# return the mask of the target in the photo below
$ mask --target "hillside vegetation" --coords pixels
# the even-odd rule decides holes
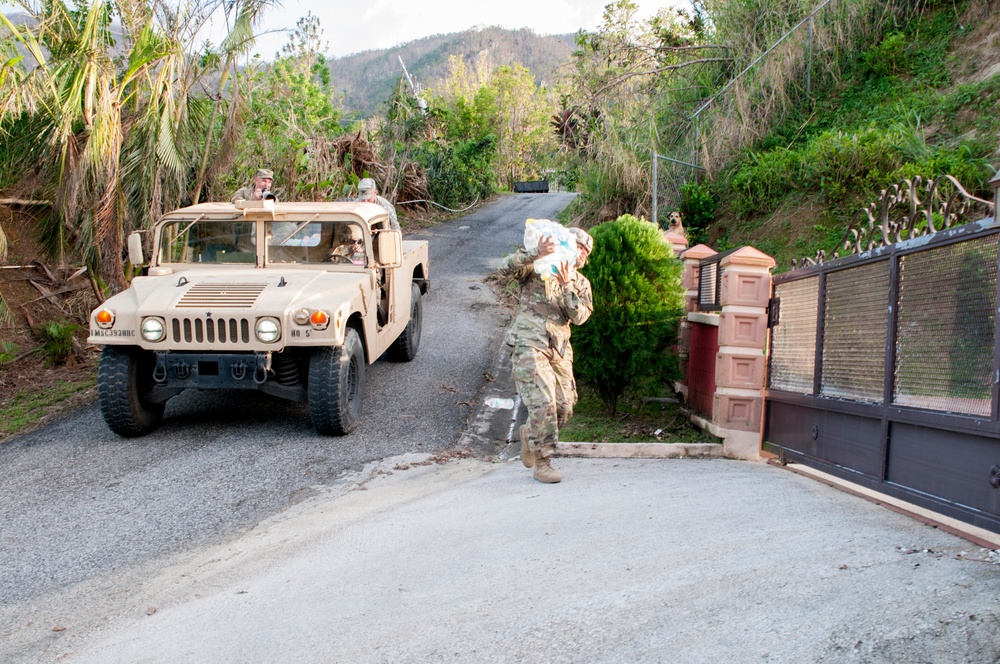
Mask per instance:
[[[819,2],[704,0],[692,15],[663,13],[648,24],[633,21],[628,1],[609,6],[604,27],[577,51],[576,91],[565,112],[589,130],[589,141],[570,160],[583,194],[573,214],[580,222],[596,223],[628,211],[650,215],[651,153],[702,166],[703,171],[670,163],[660,165],[660,221],[675,207],[682,209],[692,241],[708,241],[720,250],[748,242],[775,256],[783,270],[791,258],[834,248],[856,207],[875,199],[881,189],[904,178],[954,175],[972,194],[987,197],[986,185],[1000,163],[1000,20],[996,1],[938,2],[841,0],[816,11],[812,18],[812,59],[808,59],[806,20]],[[800,22],[802,26],[757,64],[755,60]]]
[[[787,115],[765,136],[726,167],[725,172],[704,187],[714,199],[724,203],[711,231],[721,247],[748,242],[777,257],[784,268],[791,257],[809,255],[817,249],[832,249],[854,209],[875,199],[882,188],[906,178],[953,175],[975,195],[992,198],[986,187],[1000,161],[1000,16],[985,14],[974,2],[963,11],[950,4],[923,12],[915,20],[888,25],[877,43],[854,52],[841,81],[832,81],[817,91],[816,97]]]
[[[484,27],[451,34],[437,35],[415,40],[387,49],[372,50],[327,60],[330,77],[339,94],[344,108],[361,117],[371,117],[390,96],[401,73],[400,58],[419,87],[430,89],[440,86],[449,76],[449,60],[456,57],[472,69],[485,54],[488,69],[518,64],[525,66],[532,74],[537,84],[551,85],[560,74],[557,70],[567,64],[573,45],[573,35],[541,36],[527,29],[513,30],[497,27]]]

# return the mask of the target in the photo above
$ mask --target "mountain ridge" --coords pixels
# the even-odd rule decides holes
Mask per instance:
[[[451,55],[459,56],[469,66],[473,66],[480,53],[487,50],[493,67],[520,63],[531,71],[537,83],[548,83],[558,76],[558,68],[567,63],[574,48],[575,34],[539,35],[527,28],[509,29],[496,26],[486,26],[455,33],[432,35],[383,49],[375,49],[328,59],[327,64],[335,90],[341,96],[344,109],[361,117],[368,117],[377,112],[381,104],[389,98],[399,76],[403,74],[400,58],[416,83],[425,89],[433,86],[444,80],[448,74],[448,60]]]

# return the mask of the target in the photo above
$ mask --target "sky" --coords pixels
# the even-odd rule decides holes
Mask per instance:
[[[296,21],[310,11],[320,19],[324,40],[329,43],[328,55],[338,57],[366,50],[381,49],[436,34],[461,32],[477,26],[500,26],[513,29],[528,28],[541,35],[575,33],[580,29],[595,30],[600,26],[604,7],[610,0],[351,0],[284,0],[281,7],[271,11],[263,27],[270,32],[294,28]],[[272,32],[259,39],[256,50],[265,59],[269,60],[287,40],[286,34]],[[636,0],[641,18],[649,18],[661,7],[688,5],[682,0]]]

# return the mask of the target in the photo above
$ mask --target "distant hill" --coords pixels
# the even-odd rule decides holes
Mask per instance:
[[[481,51],[488,50],[494,67],[520,62],[534,74],[536,82],[552,82],[559,66],[567,63],[574,46],[574,35],[541,36],[528,29],[511,30],[498,27],[473,28],[465,32],[431,36],[385,49],[368,51],[329,60],[328,64],[335,90],[342,95],[344,109],[361,117],[370,117],[389,96],[402,70],[399,60],[400,56],[417,84],[427,89],[446,77],[449,55],[460,56],[471,66]]]

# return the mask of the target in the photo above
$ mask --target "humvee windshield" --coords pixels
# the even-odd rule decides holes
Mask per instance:
[[[360,224],[346,221],[270,221],[265,223],[266,249],[266,263],[330,263],[365,266],[368,262],[364,227]],[[162,227],[158,252],[158,263],[255,264],[257,254],[256,223],[242,219],[228,220],[206,220],[198,218],[171,220]]]

